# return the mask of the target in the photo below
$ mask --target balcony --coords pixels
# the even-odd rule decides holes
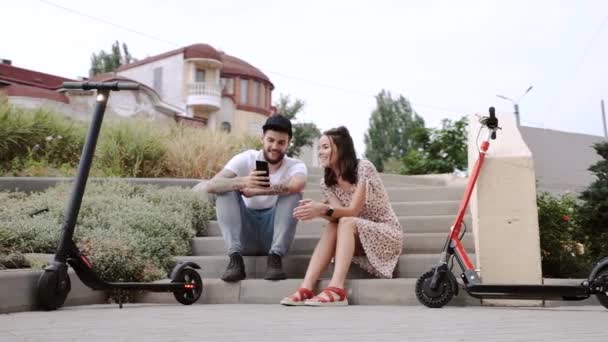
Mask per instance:
[[[206,82],[193,82],[188,84],[187,103],[188,106],[199,106],[203,107],[208,110],[219,110],[221,106],[221,88],[219,84],[215,84]]]

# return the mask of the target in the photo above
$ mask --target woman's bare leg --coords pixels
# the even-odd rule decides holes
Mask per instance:
[[[300,287],[313,290],[315,285],[321,274],[321,273],[325,271],[331,259],[335,255],[338,223],[336,222],[329,222],[326,227],[312,255],[303,281]],[[291,296],[295,300],[302,300],[297,292]]]
[[[337,231],[337,237],[335,259],[335,265],[333,275],[331,280],[329,286],[333,287],[344,288],[344,283],[354,255],[356,242],[356,227],[355,218],[349,217],[340,219]]]

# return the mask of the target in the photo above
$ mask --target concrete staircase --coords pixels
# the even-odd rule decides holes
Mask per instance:
[[[405,176],[382,174],[383,181],[388,190],[392,205],[401,223],[405,233],[403,253],[395,270],[393,279],[376,279],[354,264],[349,271],[347,286],[350,304],[385,305],[389,304],[418,305],[414,291],[416,279],[437,263],[439,254],[458,209],[466,181],[445,175],[423,176]],[[323,229],[324,221],[316,220],[298,223],[296,236],[289,255],[282,262],[289,279],[281,281],[267,281],[263,279],[266,267],[266,257],[244,257],[247,276],[246,280],[231,284],[218,280],[229,262],[217,222],[211,222],[206,236],[194,238],[192,242],[193,256],[178,256],[177,260],[196,262],[201,268],[200,273],[203,278],[204,286],[203,294],[198,303],[241,303],[276,304],[285,296],[295,291],[304,276],[310,257]],[[322,176],[320,169],[312,169],[304,198],[320,199],[319,182]],[[143,293],[141,300],[147,302],[159,302],[174,303],[173,295],[160,293]],[[461,291],[450,305],[479,305],[479,300],[470,297]],[[468,234],[463,240],[464,246],[473,258],[474,249],[473,234]],[[327,286],[333,270],[332,263],[323,275],[317,290]],[[465,220],[468,227],[472,227],[470,217],[466,215]]]

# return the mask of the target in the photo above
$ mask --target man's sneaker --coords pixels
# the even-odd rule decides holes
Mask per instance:
[[[231,254],[230,255],[230,261],[224,273],[221,277],[222,280],[228,282],[234,282],[242,280],[246,278],[246,276],[243,258],[240,253],[236,252]]]
[[[267,264],[267,268],[266,273],[264,279],[269,280],[282,280],[287,278],[286,274],[282,271],[282,257],[277,254],[272,253],[268,255]]]

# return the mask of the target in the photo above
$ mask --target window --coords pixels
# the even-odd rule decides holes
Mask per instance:
[[[266,89],[264,85],[265,84],[260,83],[260,107],[265,108],[266,108]]]
[[[248,94],[248,80],[246,79],[240,79],[240,90],[239,88],[240,94],[240,99],[239,99],[241,104],[247,104]]]
[[[197,67],[195,74],[195,82],[200,83],[205,82],[205,70],[203,69],[198,69]]]
[[[221,125],[220,130],[224,132],[229,133],[231,132],[231,124],[228,122],[222,122]]]
[[[257,107],[259,103],[259,87],[260,83],[254,80],[252,88],[253,93],[252,100],[253,100],[252,105]]]
[[[222,91],[227,94],[231,95],[234,94],[234,80],[231,78],[222,78],[221,81],[222,87]]]
[[[162,71],[163,71],[162,67],[158,67],[153,70],[153,88],[162,98],[162,75],[163,75]]]

